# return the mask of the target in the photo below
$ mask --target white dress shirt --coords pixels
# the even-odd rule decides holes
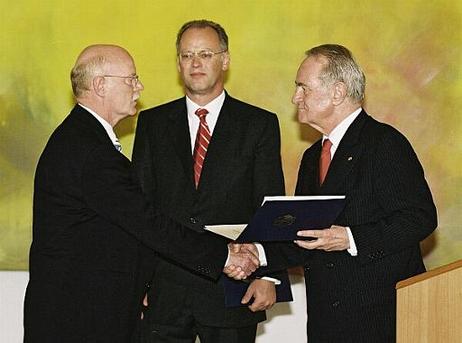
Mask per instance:
[[[196,137],[200,122],[199,117],[195,113],[199,108],[203,108],[207,110],[206,121],[211,135],[212,135],[218,119],[218,117],[225,99],[225,94],[224,89],[221,94],[210,102],[204,106],[200,106],[192,101],[189,97],[186,96],[186,103],[191,143],[191,148],[192,154],[194,149]]]

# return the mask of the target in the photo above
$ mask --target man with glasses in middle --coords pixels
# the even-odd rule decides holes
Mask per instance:
[[[205,20],[196,20],[184,24],[177,35],[176,47],[178,56],[177,67],[184,85],[186,96],[163,105],[142,112],[139,116],[133,155],[133,161],[144,192],[149,200],[162,212],[183,223],[194,224],[197,230],[202,230],[203,225],[247,223],[261,204],[265,195],[284,195],[284,180],[281,166],[279,125],[275,114],[242,102],[229,96],[224,89],[224,78],[229,66],[228,38],[224,30],[219,24]],[[145,315],[145,342],[193,342],[198,335],[202,343],[243,343],[255,341],[257,323],[266,319],[264,310],[274,305],[276,297],[274,282],[264,279],[254,280],[250,285],[242,303],[252,302],[247,306],[226,309],[222,282],[214,282],[188,272],[184,269],[164,259],[157,258],[152,283],[148,298],[149,308]]]

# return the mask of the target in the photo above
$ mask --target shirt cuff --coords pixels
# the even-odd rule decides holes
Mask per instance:
[[[264,249],[262,245],[258,243],[254,243],[254,244],[258,251],[258,259],[259,257],[260,266],[267,266],[267,262],[266,255]]]
[[[257,249],[259,254],[260,266],[267,266],[267,262],[266,255],[264,249],[262,245],[258,243],[254,243]],[[261,279],[272,282],[276,285],[280,285],[281,283],[281,281],[275,278],[264,276],[265,277],[261,277]]]
[[[272,282],[276,285],[280,285],[281,283],[282,282],[278,279],[266,276],[262,277],[260,279]]]
[[[352,256],[357,256],[358,252],[357,253],[357,249],[353,236],[349,227],[346,227],[348,237],[349,241],[349,245],[350,247],[351,248],[347,249],[348,253]]]

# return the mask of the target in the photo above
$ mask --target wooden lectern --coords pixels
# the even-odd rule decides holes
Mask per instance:
[[[462,343],[462,260],[455,262],[399,282],[396,286],[397,292],[397,343],[431,343],[435,342],[448,343]]]

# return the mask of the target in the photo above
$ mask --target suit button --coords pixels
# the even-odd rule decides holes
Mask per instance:
[[[336,301],[332,303],[332,307],[336,308],[340,305],[340,301]]]
[[[309,266],[305,266],[304,269],[305,272],[307,272],[311,269],[310,268]]]
[[[192,224],[196,224],[198,222],[196,218],[192,217],[191,216],[190,221]]]
[[[330,269],[334,267],[334,264],[332,263],[328,263],[327,262],[326,267]]]

